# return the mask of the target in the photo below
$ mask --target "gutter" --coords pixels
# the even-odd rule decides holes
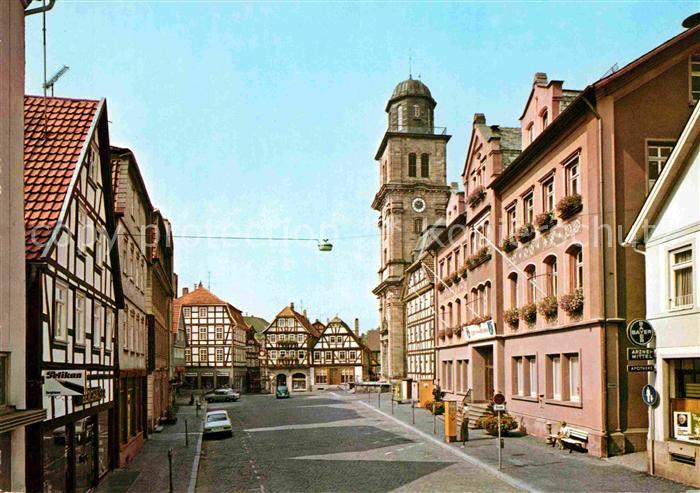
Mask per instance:
[[[49,0],[48,6],[45,4],[40,7],[29,9],[24,12],[25,17],[30,16],[36,14],[48,12],[50,10],[54,7],[56,0]],[[27,4],[31,3],[31,0],[28,1]]]

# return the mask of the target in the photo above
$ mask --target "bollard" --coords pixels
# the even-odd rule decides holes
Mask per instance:
[[[502,455],[503,443],[501,435],[501,412],[500,409],[497,413],[498,440],[498,469],[502,471]]]
[[[378,408],[381,409],[381,387],[379,388],[378,399]]]
[[[187,449],[188,447],[188,422],[186,418],[185,418],[184,422],[185,426],[185,443]]]
[[[412,415],[412,424],[415,424],[415,403],[414,399],[411,399]]]
[[[174,491],[173,485],[172,466],[172,448],[169,448],[168,453],[169,475],[169,493],[173,493]]]

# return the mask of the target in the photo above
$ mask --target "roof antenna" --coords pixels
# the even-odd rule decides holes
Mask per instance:
[[[43,77],[44,87],[43,112],[44,140],[48,140],[47,121],[47,47],[46,24],[46,0],[43,0],[42,23],[43,47]]]
[[[208,285],[207,289],[210,290],[211,290],[211,271],[208,271]]]
[[[409,80],[413,79],[412,78],[412,50],[413,49],[409,48]]]
[[[44,83],[44,90],[51,88],[51,96],[54,97],[54,86],[57,81],[68,71],[70,67],[65,65],[60,69],[53,75],[51,79],[50,79]]]

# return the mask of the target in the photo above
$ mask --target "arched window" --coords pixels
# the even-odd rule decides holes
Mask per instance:
[[[417,171],[417,165],[416,154],[414,153],[410,153],[409,156],[409,164],[408,171],[409,177],[416,177]]]
[[[427,153],[423,153],[422,155],[421,153],[421,176],[425,178],[429,177],[429,156]]]
[[[511,272],[508,277],[509,282],[510,308],[518,308],[518,274],[515,272]]]
[[[546,292],[547,296],[557,296],[558,288],[558,272],[557,261],[556,257],[552,255],[547,257],[544,261],[546,270]]]
[[[530,264],[525,269],[527,286],[526,284],[526,299],[527,303],[533,303],[537,301],[536,273],[536,269],[534,265]]]
[[[476,253],[477,246],[477,234],[473,229],[470,235],[470,252],[472,255]]]
[[[584,273],[583,256],[582,247],[579,245],[572,245],[567,251],[569,258],[569,271],[570,281],[569,283],[571,291],[583,288]]]
[[[453,327],[453,307],[452,303],[448,303],[448,327]]]
[[[459,298],[455,301],[456,321],[456,325],[457,327],[461,326],[461,301]]]
[[[471,319],[480,315],[479,310],[479,305],[478,301],[479,301],[477,288],[472,288],[471,293],[470,307],[471,309]]]
[[[490,290],[491,286],[489,281],[484,285],[482,298],[483,306],[483,311],[482,309],[483,316],[490,316]]]
[[[445,308],[446,307],[442,306],[440,308],[440,316],[439,325],[443,328],[445,328],[446,323],[445,322]]]
[[[403,106],[400,105],[397,110],[397,130],[401,132],[404,128],[403,121]]]

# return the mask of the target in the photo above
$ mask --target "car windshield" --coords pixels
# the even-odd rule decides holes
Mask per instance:
[[[214,414],[207,416],[207,422],[225,421],[227,419],[227,415],[223,413],[216,413],[218,414]]]

